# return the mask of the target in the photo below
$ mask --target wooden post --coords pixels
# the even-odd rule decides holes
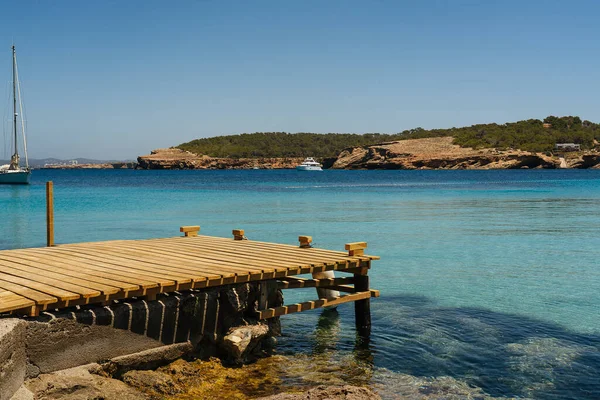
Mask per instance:
[[[370,298],[355,301],[355,321],[357,333],[362,337],[366,338],[370,336],[371,329]],[[369,285],[368,268],[364,268],[361,273],[354,274],[354,282],[355,293],[369,291]],[[344,248],[349,251],[349,256],[360,256],[364,255],[364,249],[368,247],[366,242],[347,243]]]
[[[180,232],[183,232],[185,237],[197,237],[200,229],[200,226],[181,226],[180,228]]]
[[[235,229],[231,231],[234,237],[234,240],[245,240],[246,238],[244,234],[245,234],[245,231],[241,229]]]
[[[299,239],[300,244],[299,248],[311,248],[312,238],[311,236],[299,236],[298,241]]]
[[[51,247],[54,246],[54,223],[53,200],[53,182],[49,180],[46,184],[46,210],[47,232],[47,247]]]
[[[316,287],[316,291],[319,298],[334,299],[340,296],[340,291],[323,288]],[[333,271],[324,271],[322,272],[313,272],[312,275],[313,279],[332,279],[336,277]],[[299,236],[300,248],[311,248],[312,238],[311,236]]]
[[[360,256],[364,255],[364,251],[367,247],[367,243],[365,242],[356,242],[352,243],[348,243],[345,245],[345,249],[349,251],[349,256]]]
[[[359,336],[366,337],[370,336],[371,328],[370,299],[370,298],[355,301],[355,317],[356,329]],[[360,292],[369,291],[369,279],[368,275],[354,274],[355,282],[355,291]]]

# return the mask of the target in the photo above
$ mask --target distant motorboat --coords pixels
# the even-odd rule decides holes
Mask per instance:
[[[12,49],[13,66],[12,71],[13,84],[12,87],[13,111],[13,153],[11,157],[10,164],[0,165],[0,184],[28,184],[31,174],[31,170],[28,164],[27,149],[25,134],[24,122],[22,108],[21,90],[18,75],[15,46],[13,44]],[[20,157],[18,151],[18,142],[19,132],[17,123],[19,119],[21,127],[20,131],[23,142],[23,148],[25,155],[25,167],[20,166]]]
[[[303,163],[295,167],[299,171],[322,171],[322,165],[314,160],[314,158],[310,157],[309,157],[305,159]]]

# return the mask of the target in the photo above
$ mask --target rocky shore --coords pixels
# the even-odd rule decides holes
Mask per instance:
[[[159,149],[153,151],[148,155],[138,157],[138,168],[141,169],[291,169],[302,163],[303,158],[241,158],[237,159],[231,158],[216,158],[203,155],[198,155],[175,148]]]
[[[413,139],[362,147],[350,148],[342,151],[332,167],[336,169],[483,169],[508,169],[541,168],[547,169],[562,168],[600,168],[600,152],[582,152],[566,153],[560,156],[516,150],[477,149],[465,148],[453,144],[453,137],[438,137],[436,138]]]
[[[596,151],[577,152],[557,154],[531,152],[519,150],[478,149],[464,148],[453,144],[453,137],[437,137],[433,138],[412,139],[361,147],[349,148],[342,151],[337,158],[320,160],[324,168],[343,169],[514,169],[540,168],[544,169],[567,168],[579,169],[592,168],[600,168],[600,153]],[[303,158],[215,158],[204,155],[198,155],[175,148],[153,150],[150,155],[139,156],[137,168],[142,169],[291,169],[303,162]]]
[[[86,164],[66,164],[46,165],[41,168],[43,169],[134,169],[138,165],[134,162],[116,162],[114,163]]]

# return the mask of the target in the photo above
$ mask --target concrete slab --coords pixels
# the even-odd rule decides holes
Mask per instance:
[[[25,335],[25,329],[26,325],[23,321],[16,319],[8,318],[6,319],[0,319],[0,399],[10,399],[13,395],[21,386],[25,378],[26,366]]]

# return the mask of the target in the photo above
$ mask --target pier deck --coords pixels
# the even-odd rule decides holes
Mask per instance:
[[[121,240],[60,245],[51,247],[0,251],[0,313],[37,315],[40,311],[89,304],[105,304],[113,300],[135,298],[155,299],[157,294],[255,281],[276,282],[280,289],[307,287],[325,287],[349,293],[338,297],[267,309],[259,309],[260,319],[351,301],[359,301],[378,295],[377,291],[369,288],[367,274],[372,261],[380,258],[363,254],[366,243],[354,243],[346,245],[346,252],[246,240],[241,230],[234,230],[234,239],[197,235],[198,227],[180,227],[185,237],[141,240]],[[330,279],[300,279],[297,275],[334,270],[354,274],[350,277]]]

